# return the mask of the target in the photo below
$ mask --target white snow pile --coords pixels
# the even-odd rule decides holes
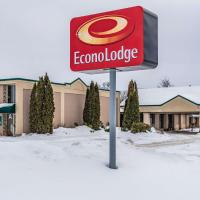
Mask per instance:
[[[199,133],[200,131],[200,129],[198,128],[188,128],[186,129],[182,129],[179,131],[188,132],[195,133]]]
[[[20,137],[0,137],[0,198],[3,200],[67,200],[105,200],[109,199],[120,200],[126,199],[147,200],[186,200],[190,199],[195,200],[199,200],[200,192],[199,187],[200,175],[199,171],[200,167],[200,135],[195,135],[159,134],[155,131],[148,133],[131,134],[130,132],[125,133],[117,129],[117,163],[119,168],[116,170],[112,170],[107,167],[108,162],[109,140],[109,134],[102,130],[92,133],[90,129],[84,126],[74,128],[59,128],[54,130],[54,134],[50,135],[39,135],[33,134]]]
[[[12,106],[15,104],[13,103],[1,103],[0,105],[0,109],[1,108]]]

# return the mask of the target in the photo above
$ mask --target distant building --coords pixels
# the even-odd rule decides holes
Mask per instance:
[[[158,129],[163,130],[177,130],[200,126],[199,113],[200,115],[200,86],[188,86],[186,87],[175,87],[163,88],[143,89],[139,89],[138,93],[139,93],[140,112],[141,120],[142,121]],[[123,117],[124,107],[125,101],[121,103],[120,113],[121,111],[121,120]]]
[[[29,106],[31,91],[35,80],[24,79],[20,78],[15,78],[11,79],[0,79],[0,135],[18,135],[29,132]],[[85,97],[87,86],[82,80],[78,78],[74,81],[70,83],[52,83],[54,94],[55,111],[54,115],[54,119],[53,123],[55,128],[60,126],[67,127],[74,127],[74,123],[83,124],[83,110],[85,102]],[[101,120],[105,125],[109,122],[109,91],[100,89]],[[116,97],[117,104],[116,108],[117,112],[117,125],[120,126],[120,94],[118,91]]]

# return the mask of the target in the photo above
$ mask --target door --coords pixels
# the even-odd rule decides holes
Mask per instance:
[[[169,114],[168,117],[168,129],[170,130],[174,130],[174,115],[173,114]]]
[[[160,123],[160,129],[164,129],[164,114],[160,114],[160,119],[159,117]]]
[[[7,117],[7,136],[14,136],[15,134],[15,125],[14,120],[15,122],[14,115],[15,114],[8,114]]]

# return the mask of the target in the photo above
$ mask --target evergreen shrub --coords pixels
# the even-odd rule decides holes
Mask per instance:
[[[150,129],[151,127],[147,124],[141,122],[137,122],[132,124],[131,132],[133,133],[137,133],[150,131]]]

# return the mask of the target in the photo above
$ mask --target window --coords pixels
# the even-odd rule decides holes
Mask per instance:
[[[0,115],[0,126],[4,125],[3,124],[3,117],[4,116]]]
[[[143,113],[140,113],[140,122],[143,122]]]
[[[9,85],[8,88],[8,103],[15,103],[15,86],[13,85]]]
[[[150,114],[150,120],[151,126],[155,126],[155,114]]]
[[[160,128],[163,129],[164,129],[164,114],[160,114]]]

